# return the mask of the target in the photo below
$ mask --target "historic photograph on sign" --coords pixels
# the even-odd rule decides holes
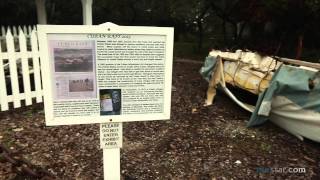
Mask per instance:
[[[96,84],[95,65],[95,42],[91,40],[50,40],[51,57],[52,63],[52,67],[54,71],[55,85],[55,100],[80,99],[97,98]]]
[[[55,99],[82,99],[95,98],[97,97],[96,92],[96,86],[94,82],[94,77],[90,74],[76,74],[78,75],[74,75],[66,76],[64,75],[56,76],[55,87]]]
[[[54,62],[55,72],[92,72],[93,70],[93,50],[91,49],[70,49],[58,48],[54,48]]]
[[[92,91],[94,90],[94,86],[93,79],[85,78],[85,79],[69,80],[69,91],[72,92],[77,92],[88,91]]]
[[[120,115],[121,113],[121,89],[100,89],[100,115]]]

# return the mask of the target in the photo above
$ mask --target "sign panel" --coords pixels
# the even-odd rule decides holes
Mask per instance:
[[[117,122],[155,120],[170,119],[172,69],[173,47],[173,28],[159,27],[105,26],[88,26],[38,25],[38,32],[42,70],[46,121],[46,125],[60,125]]]
[[[100,124],[100,145],[102,149],[118,148],[122,148],[122,123],[103,123],[105,124]]]

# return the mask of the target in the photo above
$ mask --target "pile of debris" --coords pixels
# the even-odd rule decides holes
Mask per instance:
[[[211,105],[216,94],[216,89],[219,88],[241,107],[252,113],[251,117],[247,125],[249,127],[262,124],[269,119],[274,123],[283,128],[300,139],[307,138],[316,141],[320,143],[320,64],[278,57],[263,56],[255,52],[246,52],[239,50],[235,52],[224,52],[216,50],[212,50],[206,59],[204,65],[200,71],[201,75],[209,82],[209,86],[207,93],[206,105]],[[259,96],[255,106],[249,104],[240,100],[228,89],[227,84],[244,90],[255,95]]]

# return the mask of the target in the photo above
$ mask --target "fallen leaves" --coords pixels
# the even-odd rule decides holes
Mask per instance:
[[[316,144],[301,142],[282,130],[271,124],[257,128],[246,129],[246,122],[249,118],[249,114],[241,109],[228,98],[218,92],[213,106],[203,107],[208,82],[202,80],[198,72],[200,65],[191,65],[184,63],[174,63],[171,120],[167,121],[155,121],[124,123],[124,130],[123,147],[121,151],[121,173],[123,179],[207,179],[268,179],[271,174],[257,174],[256,167],[271,167],[276,165],[286,167],[289,163],[295,166],[308,168],[307,172],[315,172],[311,174],[304,174],[305,179],[310,179],[314,176],[320,175],[318,163],[319,163],[320,146]],[[99,147],[99,126],[95,124],[52,127],[46,127],[44,123],[44,116],[42,104],[18,109],[13,111],[0,113],[0,140],[16,150],[20,150],[32,162],[40,164],[61,179],[103,179],[102,152]],[[0,179],[11,179],[15,176],[8,165],[0,163]],[[278,174],[280,179],[299,179],[298,175],[292,174]]]

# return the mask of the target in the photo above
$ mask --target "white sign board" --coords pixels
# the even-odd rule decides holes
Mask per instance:
[[[118,148],[122,148],[122,123],[106,123],[104,124],[100,124],[100,145],[102,149]]]
[[[103,26],[88,26],[78,25],[74,26],[56,25],[38,25],[38,32],[45,106],[46,125],[61,125],[135,121],[158,120],[170,119],[170,115],[173,47],[173,28],[161,27]]]

